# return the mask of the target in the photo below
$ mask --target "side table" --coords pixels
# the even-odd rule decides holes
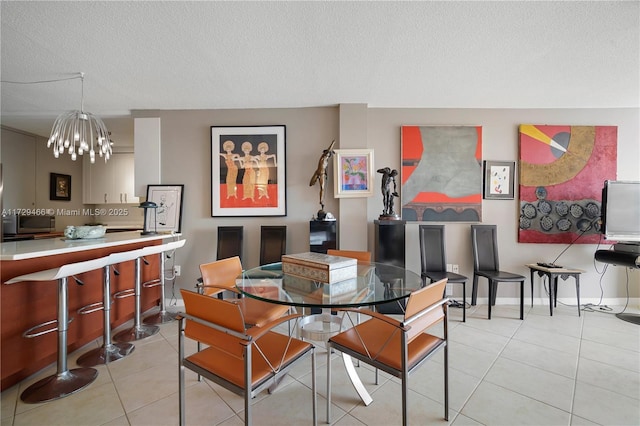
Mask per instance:
[[[535,264],[525,264],[530,270],[531,294],[531,304],[533,307],[533,297],[534,275],[537,271],[538,276],[542,277],[546,275],[549,280],[549,303],[550,315],[553,316],[553,309],[557,304],[557,294],[558,278],[561,277],[564,281],[571,277],[575,279],[578,313],[580,317],[580,290],[579,286],[580,274],[586,271],[578,269],[563,267],[550,268],[533,263]]]

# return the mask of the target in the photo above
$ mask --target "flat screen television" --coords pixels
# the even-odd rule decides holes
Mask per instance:
[[[640,182],[634,181],[620,181],[606,180],[602,192],[602,204],[601,213],[602,225],[601,230],[606,239],[619,242],[623,242],[640,243]]]

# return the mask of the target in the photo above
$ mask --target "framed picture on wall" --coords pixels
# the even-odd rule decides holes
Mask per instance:
[[[334,195],[336,198],[357,197],[370,197],[373,193],[372,189],[375,177],[374,170],[374,151],[371,149],[340,149],[335,151],[334,162]]]
[[[50,200],[54,200],[71,201],[71,176],[66,174],[50,173]]]
[[[285,143],[286,129],[284,125],[273,125],[269,126],[243,126],[229,127],[211,126],[211,217],[246,216],[286,216],[286,158]]]
[[[515,162],[493,161],[484,161],[484,199],[514,199],[514,178]]]
[[[156,204],[157,208],[150,208],[146,210],[147,216],[145,222],[150,228],[143,231],[174,232],[181,232],[181,222],[184,186],[182,183],[175,185],[147,185],[147,200]]]
[[[419,125],[402,125],[401,130],[401,191],[402,220],[411,221],[440,222],[482,222],[482,187],[483,183],[482,162],[482,126],[452,125],[425,126]]]

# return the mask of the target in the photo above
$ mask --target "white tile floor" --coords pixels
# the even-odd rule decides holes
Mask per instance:
[[[518,320],[518,309],[514,306],[497,306],[490,321],[486,319],[486,305],[467,309],[467,323],[461,323],[461,309],[451,309],[450,330],[450,423],[456,425],[640,425],[640,326],[625,322],[606,312],[585,312],[578,318],[575,307],[558,307],[551,318],[546,306],[525,307],[525,321]],[[86,389],[60,400],[42,404],[23,404],[19,398],[20,392],[31,383],[55,371],[53,365],[1,394],[1,425],[177,425],[178,419],[177,324],[162,324],[160,334],[136,343],[136,349],[131,356],[107,366],[99,366],[99,378]],[[373,398],[373,403],[367,407],[362,404],[347,379],[341,362],[333,362],[333,425],[401,425],[399,381],[382,374],[379,385],[374,385],[374,370],[362,364],[357,369]],[[302,361],[274,394],[262,393],[253,403],[254,424],[259,425],[310,425],[311,401],[309,362]],[[191,425],[241,425],[243,421],[243,399],[209,382],[199,382],[188,372],[187,423]],[[410,425],[443,424],[442,356],[442,351],[410,377],[409,420]],[[318,345],[318,412],[320,425],[325,422],[326,352]],[[70,366],[74,366],[75,359],[100,341],[70,354]]]

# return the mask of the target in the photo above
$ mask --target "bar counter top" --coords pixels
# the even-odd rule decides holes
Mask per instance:
[[[112,247],[122,245],[159,240],[170,238],[179,238],[181,234],[171,233],[160,233],[152,235],[141,235],[141,231],[132,231],[130,232],[124,232],[106,233],[104,237],[93,239],[82,239],[70,240],[63,237],[57,238],[41,239],[6,242],[0,243],[0,260],[5,261],[31,259],[41,257],[79,252],[88,250]]]

